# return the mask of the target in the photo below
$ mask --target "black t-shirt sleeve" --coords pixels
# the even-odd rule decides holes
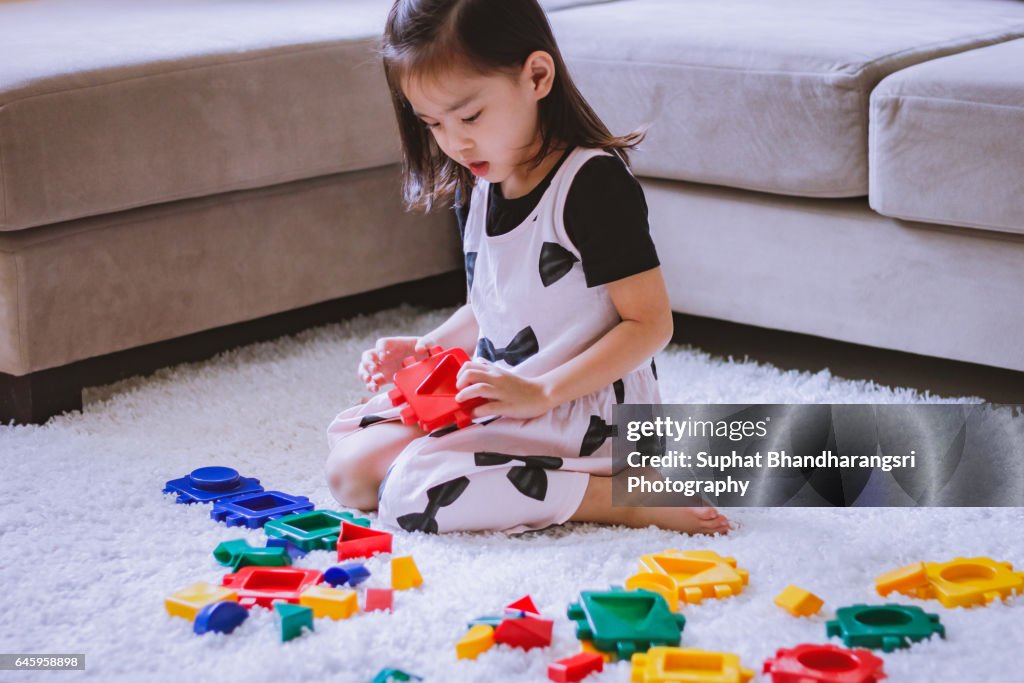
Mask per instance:
[[[612,156],[599,156],[588,160],[577,173],[567,195],[563,218],[567,233],[581,255],[582,266],[588,288],[599,286],[655,268],[660,264],[649,229],[648,209],[642,188],[619,158]]]
[[[464,242],[466,223],[468,218],[469,206],[469,197],[463,198],[461,188],[457,186],[455,192],[453,206],[456,216],[460,237]]]

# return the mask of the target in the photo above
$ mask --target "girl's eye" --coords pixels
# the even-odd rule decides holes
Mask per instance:
[[[476,121],[479,117],[481,115],[482,111],[481,111],[469,117],[462,119],[463,122],[469,124],[467,123],[472,123]]]
[[[423,121],[420,122],[428,129],[437,127],[441,124],[437,123],[430,123]]]

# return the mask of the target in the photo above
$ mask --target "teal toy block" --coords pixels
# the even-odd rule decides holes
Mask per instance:
[[[274,608],[280,625],[282,642],[286,642],[302,635],[302,628],[314,631],[314,616],[312,608],[304,606],[280,602],[276,602]]]
[[[348,512],[337,512],[326,510],[312,510],[284,516],[267,522],[264,526],[265,533],[269,536],[285,539],[304,551],[321,550],[335,550],[340,532],[341,522],[346,521],[362,527],[370,527],[370,519],[359,518]]]
[[[629,660],[636,652],[645,652],[652,646],[679,646],[686,619],[681,614],[673,614],[662,596],[650,591],[642,590],[626,591],[616,587],[608,591],[582,591],[580,601],[570,605],[567,613],[569,619],[577,622],[577,637],[581,640],[590,640],[599,651],[616,653],[620,659]]]
[[[920,607],[895,604],[877,605],[857,605],[839,608],[836,613],[836,619],[826,622],[827,637],[840,636],[847,647],[860,647],[891,652],[897,649],[910,647],[913,642],[927,639],[936,634],[944,638],[945,630],[938,615],[924,612]]]
[[[507,619],[523,618],[527,616],[524,612],[520,611],[519,612],[497,616],[487,615],[475,618],[467,623],[467,628],[471,629],[475,626],[481,624],[490,626],[496,629],[501,623]]]
[[[408,673],[399,669],[391,668],[382,669],[372,680],[372,683],[387,683],[413,681],[422,681],[423,677]]]
[[[245,538],[220,543],[213,552],[214,557],[220,564],[230,567],[234,571],[246,566],[288,566],[292,564],[290,555],[285,547],[270,547],[266,548],[252,547]]]

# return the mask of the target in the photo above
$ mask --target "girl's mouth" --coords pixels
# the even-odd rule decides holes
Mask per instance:
[[[469,167],[472,173],[477,176],[484,176],[489,168],[489,162],[478,162],[474,163],[470,163]]]

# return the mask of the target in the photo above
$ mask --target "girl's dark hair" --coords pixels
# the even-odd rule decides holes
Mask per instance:
[[[549,52],[554,62],[555,76],[551,92],[539,102],[539,118],[542,140],[538,154],[529,162],[536,168],[558,143],[605,149],[629,164],[628,151],[642,141],[644,133],[638,130],[623,136],[612,135],[575,86],[566,67],[545,14],[536,0],[396,0],[389,13],[380,50],[402,141],[403,153],[403,196],[408,208],[429,211],[436,202],[453,198],[457,189],[462,198],[468,197],[474,182],[472,173],[442,152],[400,89],[403,75],[435,75],[458,65],[486,75],[498,71],[517,74],[530,54],[537,50]]]

